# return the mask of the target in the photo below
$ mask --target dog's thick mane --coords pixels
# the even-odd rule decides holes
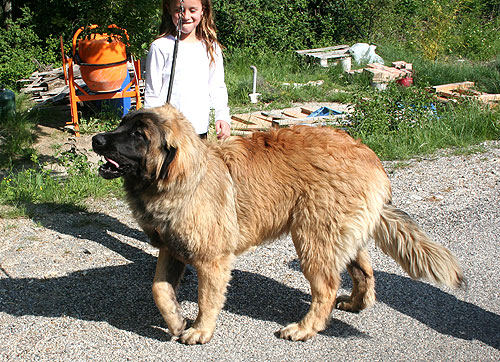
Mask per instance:
[[[140,119],[144,126],[144,130],[149,141],[150,155],[146,161],[147,183],[153,183],[157,191],[165,191],[171,188],[177,188],[183,184],[195,184],[200,181],[193,180],[193,176],[198,179],[204,174],[205,160],[204,156],[206,147],[196,134],[190,122],[178,111],[168,104],[162,107],[153,110],[147,109],[142,109],[134,113],[132,117]],[[124,121],[133,122],[133,119],[124,118]],[[132,180],[133,184],[142,180]]]

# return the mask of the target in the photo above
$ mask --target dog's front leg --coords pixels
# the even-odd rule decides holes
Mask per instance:
[[[180,338],[181,342],[188,344],[202,344],[210,341],[214,332],[217,318],[224,304],[227,285],[230,279],[233,256],[223,257],[214,261],[205,261],[197,263],[194,265],[197,270],[198,276],[198,304],[199,310],[197,318],[192,327],[185,331]]]
[[[168,327],[171,334],[178,337],[185,328],[186,323],[182,315],[180,306],[176,298],[176,291],[185,268],[185,264],[171,256],[167,249],[160,249],[152,289],[155,302]]]

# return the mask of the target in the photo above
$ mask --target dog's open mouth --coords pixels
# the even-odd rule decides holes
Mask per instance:
[[[120,165],[118,162],[110,158],[106,157],[104,157],[106,161],[106,163],[102,164],[99,168],[99,175],[104,178],[107,179],[112,179],[117,178],[123,175],[125,171],[125,167]]]

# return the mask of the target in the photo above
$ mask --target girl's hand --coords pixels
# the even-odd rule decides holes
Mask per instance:
[[[217,137],[218,139],[230,137],[230,126],[227,122],[222,120],[218,120],[217,122],[216,120],[215,126]]]

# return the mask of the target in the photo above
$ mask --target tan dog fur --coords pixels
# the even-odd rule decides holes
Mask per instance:
[[[154,245],[160,249],[153,286],[154,299],[171,333],[187,344],[206,343],[212,338],[218,314],[223,306],[234,258],[248,249],[290,233],[304,274],[311,286],[312,301],[309,312],[297,323],[290,324],[279,332],[282,339],[307,340],[326,327],[334,305],[343,310],[358,311],[375,304],[375,292],[373,270],[365,248],[372,237],[376,245],[393,258],[414,278],[424,278],[451,286],[459,286],[463,279],[460,267],[449,251],[440,245],[429,240],[422,230],[403,212],[391,205],[391,186],[381,163],[373,151],[341,130],[303,126],[253,134],[250,138],[232,137],[217,145],[200,140],[187,120],[171,106],[138,111],[124,118],[123,124],[136,122],[149,146],[137,146],[143,161],[143,178],[124,176],[129,203],[135,217]],[[199,314],[192,327],[184,331],[186,325],[175,295],[186,263],[196,267],[199,280],[198,293]],[[353,280],[352,295],[336,298],[341,273],[346,267]],[[168,176],[160,177],[166,161],[165,148],[177,151],[168,167]]]

